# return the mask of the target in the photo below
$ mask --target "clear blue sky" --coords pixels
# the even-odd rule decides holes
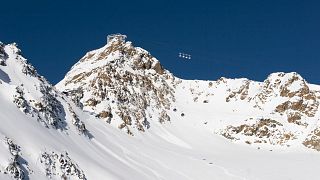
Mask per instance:
[[[105,44],[107,34],[120,32],[127,35],[129,40],[137,46],[143,47],[160,60],[164,67],[179,77],[189,79],[199,79],[214,80],[222,76],[234,78],[241,77],[262,81],[272,72],[281,71],[287,72],[294,71],[299,73],[310,82],[320,84],[320,1],[296,0],[250,0],[174,1],[124,1],[54,0],[10,1],[1,1],[0,40],[5,43],[17,42],[26,58],[52,83],[56,83],[61,80],[70,67],[82,57],[87,51],[99,48]],[[193,60],[186,61],[178,58],[178,52],[185,52],[193,55]]]

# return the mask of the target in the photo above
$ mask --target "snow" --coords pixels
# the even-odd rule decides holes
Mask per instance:
[[[0,110],[0,142],[4,142],[4,136],[8,137],[21,147],[21,155],[28,163],[28,168],[32,170],[28,175],[30,179],[47,179],[43,165],[39,161],[42,152],[54,152],[59,153],[68,152],[69,156],[84,172],[87,179],[109,179],[120,180],[124,179],[155,180],[176,180],[183,179],[190,180],[205,179],[234,180],[277,180],[289,179],[293,180],[308,179],[318,179],[318,165],[320,161],[319,153],[304,147],[300,144],[302,138],[294,141],[295,146],[290,147],[274,146],[268,144],[262,145],[249,145],[229,140],[216,133],[228,125],[242,125],[248,118],[271,117],[285,123],[283,116],[269,113],[274,107],[284,100],[279,97],[272,100],[265,105],[264,110],[253,108],[254,101],[240,100],[226,102],[226,98],[231,91],[236,91],[248,79],[225,79],[225,83],[217,84],[217,81],[203,81],[183,80],[176,78],[180,82],[175,89],[175,101],[172,106],[178,111],[167,110],[172,120],[163,124],[154,121],[149,129],[144,132],[138,132],[133,136],[128,135],[116,127],[110,125],[77,107],[66,96],[60,95],[67,100],[59,99],[66,113],[67,130],[58,130],[45,127],[37,121],[35,117],[24,114],[13,102],[15,87],[23,83],[27,99],[39,100],[42,95],[37,88],[42,83],[36,78],[20,73],[25,59],[16,55],[17,49],[12,45],[7,45],[5,49],[10,58],[6,60],[7,66],[0,66],[0,101],[1,105]],[[69,103],[94,138],[90,138],[80,134],[72,124],[71,115],[67,109]],[[87,71],[87,69],[102,66],[119,55],[114,55],[95,64],[85,61],[70,71],[67,76],[71,76],[75,72]],[[5,144],[0,143],[0,179],[11,179],[10,176],[2,173],[8,163],[9,153]],[[255,97],[261,90],[261,82],[250,82],[249,97]],[[303,134],[313,129],[305,129],[286,123],[285,127]],[[106,103],[97,108],[99,112],[110,102],[106,102]],[[291,90],[296,91],[299,84],[293,84]],[[62,81],[56,87],[60,90],[63,85]],[[311,85],[313,89],[320,90],[319,86]],[[209,82],[214,83],[210,88]],[[103,51],[104,47],[96,51]],[[127,71],[134,71],[128,67]],[[209,103],[202,103],[205,99]],[[186,114],[183,118],[180,113]],[[110,104],[112,108],[116,105]],[[195,96],[198,100],[194,101]]]

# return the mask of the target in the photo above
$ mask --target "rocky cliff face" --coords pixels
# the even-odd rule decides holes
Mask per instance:
[[[170,117],[166,112],[171,109],[171,105],[175,100],[174,95],[175,77],[163,68],[157,59],[153,57],[150,53],[140,48],[134,47],[131,42],[126,42],[116,37],[109,41],[107,45],[97,50],[89,52],[76,64],[72,68],[66,76],[56,87],[67,95],[72,97],[73,101],[85,110],[91,112],[96,116],[108,123],[123,129],[129,134],[133,135],[133,130],[144,131],[150,127],[153,121],[164,123],[170,121]]]
[[[228,102],[232,99],[236,100],[240,100],[254,103],[254,107],[266,111],[270,110],[274,113],[278,113],[285,116],[288,122],[306,126],[308,125],[307,118],[314,117],[318,110],[319,106],[319,91],[315,89],[311,89],[309,84],[297,73],[273,73],[262,83],[257,84],[257,83],[248,80],[245,80],[241,86],[237,89],[232,91],[232,93],[226,99]],[[249,94],[248,92],[253,88],[250,85],[255,87],[254,83],[256,84],[256,91]]]

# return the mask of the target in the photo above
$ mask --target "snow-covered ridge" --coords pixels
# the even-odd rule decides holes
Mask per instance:
[[[221,78],[216,81],[201,81],[183,80],[173,76],[169,71],[163,69],[158,60],[145,50],[134,47],[131,42],[127,42],[122,38],[114,38],[102,48],[88,52],[80,61],[73,66],[66,76],[56,87],[67,94],[71,95],[76,103],[85,110],[91,112],[111,124],[121,129],[125,127],[129,134],[133,134],[132,129],[143,131],[157,121],[162,122],[171,120],[171,113],[177,114],[180,99],[177,97],[184,96],[181,100],[186,102],[187,106],[197,106],[201,103],[211,106],[221,106],[228,112],[236,112],[245,117],[229,122],[223,122],[220,126],[210,127],[215,131],[231,139],[245,142],[249,144],[270,144],[284,146],[289,146],[295,144],[305,144],[303,138],[318,124],[320,87],[308,84],[298,73],[271,73],[264,82],[258,82],[245,79],[233,79]],[[255,129],[263,127],[264,131],[268,131],[270,123],[260,122],[269,119],[281,125],[277,127],[278,136],[273,136],[266,132],[260,134],[241,132],[249,130],[242,129],[247,126]],[[240,130],[235,131],[233,125],[242,125]],[[180,116],[187,115],[181,111]],[[137,99],[142,101],[137,103]]]
[[[319,125],[319,117],[320,87],[315,85],[309,85],[301,76],[296,73],[273,73],[263,82],[257,82],[246,79],[233,79],[221,78],[216,81],[188,81],[184,80],[178,87],[179,94],[182,94],[189,99],[184,99],[185,104],[194,103],[193,107],[200,106],[204,109],[211,108],[214,113],[218,114],[213,116],[211,121],[216,125],[207,127],[216,132],[233,141],[237,141],[259,147],[267,145],[284,146],[300,146],[308,141],[305,136],[313,136],[313,142],[312,148],[319,150],[316,146],[319,142],[315,136],[308,135],[313,133]],[[210,124],[210,120],[206,120],[205,125]],[[199,114],[207,110],[199,110]],[[222,116],[231,116],[226,118]],[[221,118],[226,120],[217,120]],[[231,118],[234,114],[236,117]]]

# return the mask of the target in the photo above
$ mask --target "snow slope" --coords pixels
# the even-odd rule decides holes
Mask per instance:
[[[1,45],[0,50],[2,65],[0,65],[0,121],[0,179],[138,179],[188,180],[203,179],[217,179],[221,180],[238,179],[256,180],[283,179],[318,179],[317,171],[320,158],[315,146],[304,146],[305,139],[311,136],[316,143],[317,134],[315,130],[319,125],[319,112],[316,105],[319,100],[319,86],[306,84],[302,78],[295,74],[273,74],[267,80],[271,82],[281,78],[279,85],[267,86],[268,82],[255,82],[244,79],[221,79],[217,81],[195,81],[178,79],[158,65],[158,61],[141,48],[128,47],[129,42],[124,42],[115,50],[105,52],[111,43],[100,49],[88,53],[85,57],[86,61],[80,60],[57,86],[61,93],[36,72],[21,55],[20,50],[14,45]],[[231,131],[233,126],[257,123],[269,118],[283,124],[273,128],[279,135],[264,133],[257,131],[250,136],[242,130],[237,133]],[[279,144],[284,132],[292,132],[296,137]],[[290,112],[299,113],[302,119],[289,122]],[[301,108],[289,105],[301,99],[308,105]],[[73,77],[83,72],[90,74],[77,82]],[[94,70],[108,65],[112,63],[111,71],[106,72]],[[276,107],[288,101],[288,105],[277,112]],[[104,84],[104,78],[99,78],[102,74],[107,74],[109,84]],[[267,143],[254,143],[255,139],[267,140]],[[130,97],[140,98],[145,101],[131,101]],[[140,120],[136,112],[140,113],[145,117]],[[281,93],[285,86],[289,93]],[[85,103],[92,98],[93,104]],[[287,85],[291,78],[296,79]],[[79,87],[82,87],[81,93],[77,91]],[[262,130],[270,124],[265,123]],[[124,73],[125,69],[132,73]],[[137,52],[131,55],[127,52]],[[120,131],[121,127],[127,131]],[[103,110],[107,113],[100,114]],[[305,85],[309,88],[307,92]]]

